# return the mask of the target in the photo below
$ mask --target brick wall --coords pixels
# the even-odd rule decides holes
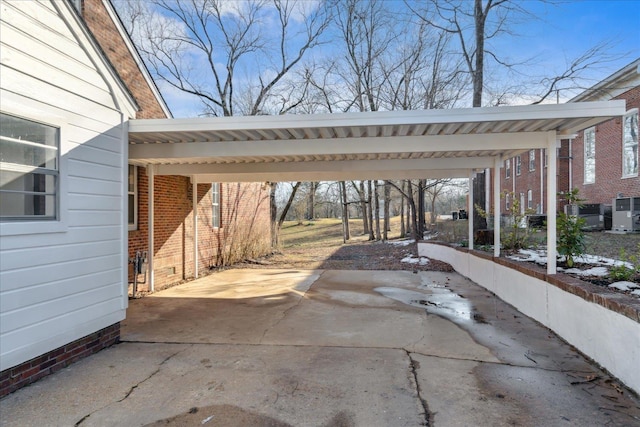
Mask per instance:
[[[574,139],[572,148],[573,164],[573,186],[579,189],[581,197],[586,199],[588,203],[600,203],[611,204],[618,193],[622,193],[625,197],[634,196],[640,196],[640,176],[622,178],[622,118],[616,118],[595,126],[595,182],[590,184],[584,184],[584,131],[578,133],[578,137]],[[640,107],[640,87],[635,87],[613,99],[626,99],[627,110]]]
[[[140,109],[135,118],[166,118],[165,114],[144,76],[120,35],[119,31],[111,19],[101,0],[82,0],[82,13],[84,20],[113,66],[135,99]]]
[[[500,169],[501,179],[501,192],[506,192],[515,193],[511,196],[510,205],[511,208],[514,196],[519,202],[521,193],[524,194],[524,208],[527,209],[528,191],[532,190],[532,203],[531,208],[535,210],[539,206],[542,212],[545,212],[546,206],[546,192],[547,178],[546,180],[547,169],[543,163],[545,154],[545,150],[539,149],[535,149],[534,168],[530,169],[529,165],[530,155],[530,151],[526,151],[520,155],[521,161],[521,167],[520,176],[516,172],[516,163],[515,158],[508,159],[511,163],[511,174],[509,178],[506,178],[504,167]],[[501,199],[501,211],[506,212],[506,202],[504,198]],[[542,187],[541,184],[541,174],[542,176]],[[558,165],[559,170],[561,165]]]
[[[269,190],[260,183],[222,183],[220,187],[220,228],[212,228],[212,215],[211,184],[198,184],[198,271],[202,273],[212,268],[238,260],[232,255],[237,254],[240,259],[262,255],[270,251]],[[189,178],[176,176],[154,176],[154,269],[156,290],[193,277],[194,269],[193,237],[192,186]],[[138,168],[138,229],[129,233],[129,257],[133,257],[136,251],[146,251],[148,247],[148,180],[145,168]],[[138,285],[138,290],[148,290],[148,283]],[[130,273],[129,281],[134,280]]]
[[[97,352],[118,342],[120,337],[120,324],[117,323],[108,327],[58,348],[0,373],[0,398],[61,369],[81,359]]]

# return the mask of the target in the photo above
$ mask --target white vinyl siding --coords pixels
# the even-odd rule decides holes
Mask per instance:
[[[584,131],[584,184],[595,183],[595,151],[596,147],[595,134],[595,128],[591,128]]]
[[[0,90],[2,113],[54,126],[59,129],[59,219],[51,221],[0,222],[2,241],[0,250],[0,370],[6,369],[123,320],[127,304],[125,256],[127,226],[125,204],[127,195],[126,142],[123,121],[135,114],[134,106],[84,32],[68,3],[43,1],[2,2],[0,29],[2,36],[2,60],[0,64]]]
[[[636,110],[628,113],[624,116],[623,127],[623,137],[622,141],[623,145],[623,152],[622,173],[623,177],[630,177],[638,175],[639,147],[638,140],[639,123],[638,119],[639,115],[637,108]]]

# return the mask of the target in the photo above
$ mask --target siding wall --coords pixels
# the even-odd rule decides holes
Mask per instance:
[[[42,122],[60,128],[60,222],[1,223],[0,266],[0,346],[2,371],[121,321],[124,317],[127,303],[123,249],[126,245],[125,193],[126,135],[122,123],[135,114],[133,103],[121,89],[116,80],[91,44],[67,2],[31,1],[2,1],[0,5],[1,59],[0,70],[1,112]]]

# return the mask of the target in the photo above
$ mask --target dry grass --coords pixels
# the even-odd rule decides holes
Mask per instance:
[[[406,256],[417,256],[417,247],[415,243],[404,246],[368,241],[368,235],[363,235],[362,220],[350,220],[351,239],[344,243],[342,237],[342,224],[340,219],[321,219],[313,221],[305,221],[301,224],[294,221],[284,223],[280,235],[280,251],[265,259],[259,264],[243,264],[242,267],[265,268],[341,269],[370,270],[427,270],[450,271],[450,265],[435,260],[423,266],[400,262]],[[398,241],[400,237],[400,218],[396,217],[391,220],[391,230],[388,234],[389,241]]]

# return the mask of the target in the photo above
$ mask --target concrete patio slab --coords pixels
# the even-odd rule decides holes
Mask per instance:
[[[337,271],[227,270],[132,302],[122,329],[123,342],[0,400],[0,425],[9,426],[75,425],[80,426],[162,425],[177,426],[346,426],[581,425],[640,425],[640,406],[635,396],[546,329],[456,273],[392,271]]]

